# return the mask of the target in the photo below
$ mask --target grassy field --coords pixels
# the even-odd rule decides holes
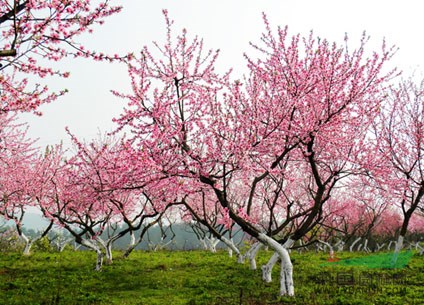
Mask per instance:
[[[119,251],[115,253],[116,259],[112,265],[105,266],[101,272],[94,272],[95,253],[66,251],[62,253],[36,252],[28,258],[18,253],[0,253],[0,304],[145,304],[149,305],[160,304],[223,304],[385,304],[424,304],[424,257],[416,255],[412,256],[405,268],[395,269],[370,269],[360,266],[349,266],[326,264],[329,254],[305,253],[292,253],[296,298],[278,297],[279,286],[278,279],[279,267],[274,270],[274,281],[269,284],[263,283],[259,269],[255,271],[250,270],[248,265],[237,264],[235,258],[229,258],[226,252],[211,253],[203,251],[165,252],[135,252],[127,259],[121,259]],[[337,256],[342,259],[353,259],[366,254],[350,253],[342,253]],[[272,254],[263,250],[258,257],[258,267]]]

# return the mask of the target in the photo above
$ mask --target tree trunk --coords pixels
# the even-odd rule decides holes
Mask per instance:
[[[239,250],[235,245],[233,239],[230,240],[223,236],[221,237],[221,241],[225,243],[228,248],[230,258],[231,256],[232,258],[232,252],[236,253],[237,257],[237,262],[239,263],[243,263],[243,257]],[[230,252],[231,250],[231,254],[230,256]]]
[[[54,240],[54,245],[56,248],[58,252],[63,252],[67,244],[68,245],[72,240],[73,242],[73,238],[65,239],[58,238]]]
[[[210,238],[207,237],[205,238],[208,250],[209,250],[213,253],[216,253],[216,247],[220,240],[214,237],[210,237]]]
[[[400,250],[403,248],[404,240],[404,236],[399,234],[398,239],[395,245],[395,248],[393,256],[391,262],[392,267],[394,267],[396,265]]]
[[[251,270],[255,270],[257,269],[256,262],[256,257],[258,252],[263,245],[262,243],[258,242],[257,242],[253,245],[252,245],[250,249],[246,252],[245,257],[249,259],[250,267]]]
[[[382,243],[381,245],[377,243],[377,252],[379,252],[385,245],[385,243]]]
[[[25,246],[23,251],[23,255],[28,256],[30,255],[30,250],[32,246],[33,243],[30,238],[28,238],[25,234],[21,233],[20,238],[25,242]]]
[[[69,242],[70,240],[69,241],[65,241],[60,244],[56,247],[58,247],[58,251],[60,252],[63,252],[65,248]]]
[[[106,264],[112,264],[113,260],[112,247],[112,243],[108,243],[105,248],[106,258]]]
[[[317,241],[323,244],[327,247],[329,248],[329,252],[334,252],[333,247],[330,243],[320,240]],[[324,250],[326,250],[325,248]]]
[[[358,237],[351,245],[349,249],[350,252],[353,252],[353,249],[357,242],[358,243],[361,239],[361,237]]]
[[[31,250],[33,243],[33,242],[29,240],[29,241],[25,243],[25,246],[23,251],[23,255],[28,256],[31,254],[30,250]]]
[[[336,247],[338,252],[342,252],[344,248],[345,242],[341,240],[340,240],[335,244],[335,248]]]
[[[368,247],[368,239],[365,239],[364,246],[363,245],[363,250],[368,253],[370,252],[370,249]]]
[[[96,244],[90,241],[85,239],[82,239],[78,242],[82,245],[86,247],[95,251],[97,255],[95,271],[99,271],[102,269],[103,261],[103,254],[100,247]]]
[[[403,248],[404,240],[404,236],[399,234],[398,239],[396,243],[394,253],[399,253],[402,248]]]
[[[416,244],[416,250],[418,250],[421,252],[418,254],[423,255],[424,253],[424,247],[422,247],[419,243],[418,241]]]
[[[103,261],[103,254],[101,250],[99,249],[96,250],[97,257],[95,270],[98,271],[100,271],[102,269]]]
[[[135,245],[130,245],[126,250],[123,255],[123,258],[128,258],[132,251],[135,249],[136,245],[134,244]]]
[[[268,261],[266,265],[264,265],[261,267],[262,271],[262,279],[267,283],[271,282],[272,280],[272,270],[275,264],[278,262],[279,258],[279,257],[277,252],[274,252],[274,253]]]
[[[321,251],[324,251],[324,249],[322,245],[318,243],[316,243],[315,246],[315,252],[318,253]]]
[[[101,268],[103,260],[103,259],[106,255],[106,264],[112,264],[112,248],[113,242],[111,239],[109,243],[108,243],[101,238],[102,237],[97,236],[95,239],[95,240],[97,243],[95,251],[96,251],[98,257],[97,260],[99,263],[99,254],[101,257],[101,261],[100,268]],[[103,248],[104,250],[104,252],[100,249]],[[98,251],[97,249],[98,247]]]
[[[292,246],[294,242],[293,240],[289,239],[282,245],[273,239],[266,235],[262,233],[258,234],[258,239],[273,249],[275,252],[273,256],[269,261],[273,260],[274,264],[266,265],[265,269],[268,268],[269,279],[271,279],[271,274],[273,265],[279,260],[281,261],[280,280],[280,295],[283,296],[283,295],[294,296],[293,268],[288,250]],[[264,271],[264,267],[262,270]]]
[[[204,250],[208,250],[208,246],[205,239],[203,238],[198,240],[200,241],[202,247]]]
[[[131,253],[135,248],[136,246],[136,242],[135,235],[133,231],[130,231],[130,242],[126,250],[123,255],[123,258],[128,258]]]

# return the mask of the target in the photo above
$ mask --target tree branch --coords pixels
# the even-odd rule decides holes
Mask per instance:
[[[26,5],[28,4],[28,0],[16,6],[16,7],[12,9],[8,12],[1,16],[0,17],[0,24],[1,24],[9,20],[14,16],[15,16],[20,12],[25,9]]]

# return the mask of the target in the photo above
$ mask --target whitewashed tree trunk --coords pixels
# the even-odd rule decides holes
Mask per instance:
[[[113,259],[112,248],[112,243],[108,243],[105,248],[106,256],[106,264],[112,264]]]
[[[58,252],[63,252],[67,244],[68,245],[71,241],[72,243],[73,238],[67,238],[69,239],[61,238],[56,238],[53,243],[56,248]]]
[[[104,240],[99,237],[96,238],[96,239],[101,245],[105,250],[106,258],[106,263],[108,264],[112,264],[113,260],[113,255],[112,250],[114,242],[118,240],[118,239],[123,236],[120,234],[116,234],[112,236],[105,240]],[[134,240],[132,241],[135,245],[135,237]]]
[[[205,239],[201,238],[203,239],[199,239],[199,243],[200,242],[202,247],[204,250],[208,250],[208,246]]]
[[[401,235],[400,234],[396,243],[394,253],[399,253],[402,248],[403,248],[404,240],[404,236]]]
[[[251,252],[250,252],[248,257],[250,265],[250,269],[252,270],[256,270],[257,268],[256,262],[256,258],[257,254],[262,247],[264,245],[261,243],[257,243],[257,244]]]
[[[361,240],[361,237],[358,237],[351,245],[349,249],[350,252],[353,252],[353,249],[356,244]]]
[[[333,246],[338,249],[336,250],[339,252],[343,251],[345,243],[344,244],[343,240],[339,239],[335,245]]]
[[[216,252],[216,247],[220,240],[214,237],[204,237],[206,238],[202,239],[199,240],[203,248],[203,249],[208,250],[214,253]]]
[[[206,237],[206,242],[208,250],[209,250],[213,253],[216,253],[216,247],[220,240],[214,237]]]
[[[103,263],[103,258],[104,256],[102,252],[100,247],[95,243],[91,241],[84,239],[83,238],[80,242],[80,244],[86,247],[95,251],[97,255],[96,261],[96,265],[95,269],[96,271],[100,271],[102,269]]]
[[[251,270],[256,270],[257,268],[256,261],[256,257],[258,252],[263,245],[261,242],[255,242],[244,255],[243,258],[243,262],[246,257],[249,261]]]
[[[320,252],[318,251],[323,251],[323,247],[319,244],[314,245],[316,246],[316,253]]]
[[[404,236],[400,235],[399,235],[398,239],[395,245],[394,255],[393,255],[391,263],[393,267],[396,264],[400,251],[403,247],[404,241]]]
[[[391,240],[388,245],[387,248],[387,250],[390,250],[392,243],[396,243],[392,240]]]
[[[385,243],[382,243],[381,245],[377,243],[377,251],[380,251],[385,245]]]
[[[330,243],[320,240],[317,241],[323,244],[327,247],[329,248],[329,252],[334,252],[333,247]]]
[[[148,250],[151,251],[152,251],[156,252],[155,245],[154,243],[150,242],[148,242]]]
[[[59,252],[63,252],[65,248],[72,240],[73,239],[68,239],[62,242],[62,243],[58,245],[58,250]]]
[[[23,255],[28,256],[31,254],[31,249],[35,242],[36,242],[42,238],[42,236],[38,236],[38,237],[32,239],[27,236],[23,233],[21,233],[20,238],[24,240],[25,244],[24,250],[23,251]]]
[[[424,247],[422,247],[419,243],[418,241],[416,244],[416,250],[418,250],[421,252],[418,254],[423,255],[424,253]]]
[[[330,259],[334,259],[334,251],[333,246],[329,243],[324,241],[318,240],[318,242],[322,243],[327,247],[329,248],[329,253]]]
[[[99,246],[96,247],[99,248],[100,252],[100,253],[95,249],[96,252],[99,257],[99,253],[102,257],[101,258],[103,262],[103,257],[106,256],[106,264],[112,264],[113,259],[112,254],[112,242],[109,243],[98,236],[95,239],[95,241],[104,249],[104,253]]]
[[[277,252],[274,252],[274,253],[268,261],[266,265],[264,265],[261,267],[262,271],[262,279],[266,282],[268,283],[272,281],[272,270],[274,266],[278,261],[279,260],[279,256]]]
[[[289,239],[282,245],[273,239],[266,235],[260,232],[258,239],[273,249],[277,255],[277,261],[279,258],[281,262],[280,279],[280,295],[294,296],[293,268],[288,250],[292,246],[294,242],[293,240]]]
[[[23,251],[23,255],[28,256],[31,254],[30,251],[32,247],[33,243],[31,242],[27,242],[29,243],[26,243]]]
[[[244,260],[250,256],[250,254],[257,245],[258,244],[260,244],[260,242],[256,242],[251,245],[250,246],[248,250],[244,253],[243,258],[243,262],[246,261]]]
[[[129,247],[131,247],[135,245],[136,241],[135,235],[133,230],[131,230],[130,233],[130,238]]]
[[[23,252],[23,255],[27,256],[30,255],[30,251],[34,243],[42,238],[47,235],[47,234],[51,229],[53,225],[53,221],[50,222],[48,226],[43,230],[45,231],[38,232],[37,236],[33,238],[30,237],[25,235],[22,229],[22,224],[21,222],[24,214],[23,210],[19,220],[20,221],[15,223],[17,232],[19,237],[23,240],[25,244]]]
[[[370,252],[370,249],[368,247],[368,239],[365,239],[364,246],[363,245],[363,250],[368,253]]]
[[[155,244],[153,243],[149,243],[149,247],[151,250],[155,252],[161,250],[165,249],[168,245],[172,243],[173,240],[169,240],[169,241],[165,243],[163,238],[161,238],[160,242]]]
[[[228,248],[229,256],[232,257],[233,252],[236,253],[238,263],[243,263],[243,257],[240,251],[235,245],[233,239],[230,239],[230,240],[223,236],[222,235],[221,240],[227,247]],[[231,252],[231,256],[230,254]]]
[[[25,245],[23,252],[23,255],[28,256],[30,255],[30,250],[33,244],[33,243],[30,238],[29,238],[24,234],[22,233],[20,236],[23,241],[24,241]]]
[[[124,258],[127,258],[130,254],[136,247],[136,240],[134,232],[131,229],[130,234],[130,241],[123,255]]]
[[[102,269],[103,261],[103,256],[104,256],[101,250],[99,249],[96,250],[97,258],[95,270],[98,271],[100,271]]]

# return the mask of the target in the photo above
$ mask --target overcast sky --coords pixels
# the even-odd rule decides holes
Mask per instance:
[[[162,9],[167,9],[171,18],[175,20],[175,29],[186,28],[191,35],[197,35],[203,38],[208,48],[220,49],[219,67],[223,69],[234,68],[236,74],[244,69],[245,63],[241,54],[249,50],[249,41],[257,41],[264,28],[261,15],[264,11],[274,27],[288,25],[291,34],[299,33],[307,35],[311,29],[317,35],[332,41],[342,42],[346,32],[352,43],[357,41],[364,30],[372,38],[370,46],[379,47],[384,36],[389,44],[394,44],[400,49],[391,63],[408,73],[415,70],[422,74],[424,65],[424,43],[423,39],[424,23],[424,0],[358,0],[354,1],[332,0],[166,0],[159,1],[145,0],[126,0],[121,14],[109,18],[104,26],[97,29],[92,36],[81,37],[88,47],[111,54],[118,53],[138,52],[144,45],[150,45],[153,40],[160,42],[165,39],[165,27]],[[60,63],[61,69],[71,71],[71,77],[63,81],[53,80],[49,86],[60,89],[67,88],[69,93],[56,102],[41,107],[42,118],[27,114],[21,116],[21,120],[28,121],[30,125],[29,136],[33,138],[39,138],[39,145],[43,146],[62,142],[69,144],[69,139],[64,130],[67,125],[78,137],[88,139],[95,138],[99,131],[110,131],[115,127],[111,121],[113,117],[117,117],[125,103],[115,97],[110,92],[111,88],[125,93],[129,91],[129,80],[124,66],[119,66],[80,59],[67,61]]]

